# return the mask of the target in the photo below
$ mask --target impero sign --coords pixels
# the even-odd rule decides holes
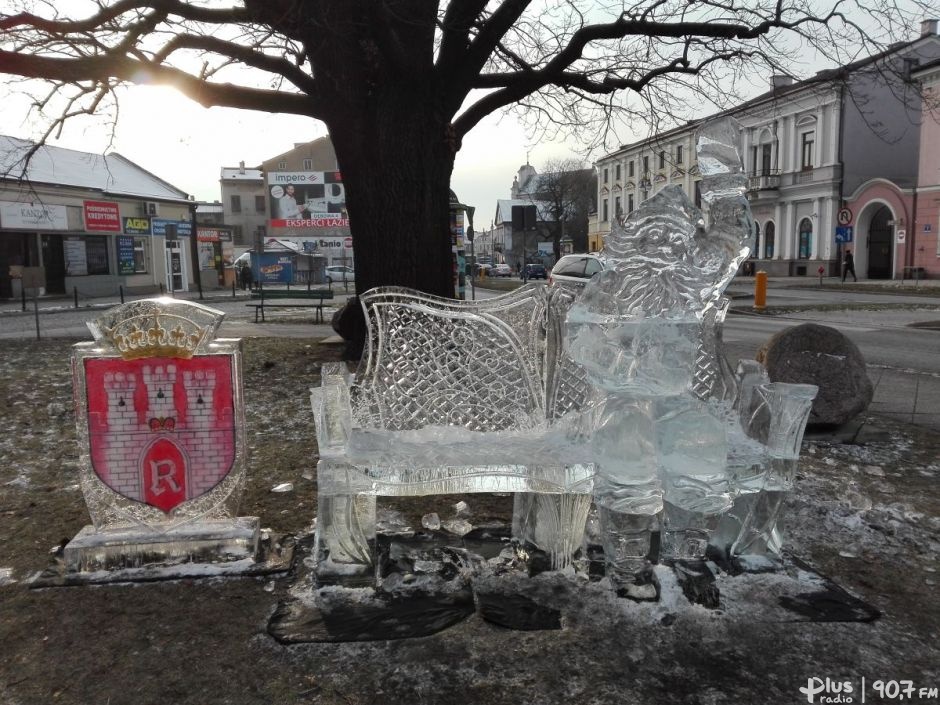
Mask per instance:
[[[345,227],[349,225],[345,204],[345,192],[340,171],[335,171],[321,172],[271,172],[266,175],[269,200],[270,228],[306,230]]]

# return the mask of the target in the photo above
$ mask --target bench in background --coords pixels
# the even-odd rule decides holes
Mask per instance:
[[[265,321],[264,308],[315,308],[318,322],[323,322],[323,301],[332,300],[334,296],[332,290],[314,289],[289,289],[285,290],[277,289],[271,290],[262,288],[252,292],[251,298],[259,302],[246,304],[255,309],[255,320],[257,324],[260,311],[261,322]]]

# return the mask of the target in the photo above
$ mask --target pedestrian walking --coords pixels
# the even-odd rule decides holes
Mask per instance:
[[[853,275],[853,281],[857,282],[857,279],[854,266],[854,258],[850,249],[846,249],[844,255],[842,277],[842,282],[844,283],[849,272]]]

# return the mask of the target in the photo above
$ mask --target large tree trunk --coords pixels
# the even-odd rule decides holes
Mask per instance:
[[[452,255],[449,222],[449,186],[455,155],[444,139],[446,127],[427,119],[414,104],[406,104],[404,97],[399,105],[388,106],[382,111],[384,116],[371,134],[357,130],[355,124],[328,125],[346,188],[346,201],[354,242],[357,291],[362,292],[375,286],[392,285],[407,286],[440,296],[453,297]]]
[[[433,62],[436,4],[420,0],[348,0],[315,5],[319,22],[313,29],[318,41],[308,44],[316,49],[310,58],[323,89],[320,101],[346,187],[346,201],[354,243],[357,292],[384,285],[407,286],[441,296],[454,297],[449,220],[449,183],[458,146],[452,138],[450,119],[460,102],[446,106],[448,87],[439,85]]]

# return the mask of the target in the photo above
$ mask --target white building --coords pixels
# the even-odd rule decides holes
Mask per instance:
[[[742,124],[749,198],[755,223],[751,260],[744,265],[745,273],[760,269],[777,276],[815,275],[821,266],[827,275],[837,275],[842,245],[836,242],[836,227],[855,226],[851,212],[844,209],[846,198],[864,183],[878,176],[902,183],[916,160],[919,142],[918,101],[903,99],[916,94],[901,78],[914,67],[940,58],[940,41],[935,20],[923,22],[921,37],[882,53],[796,83],[787,76],[774,76],[772,90],[723,113],[737,119]],[[693,145],[694,133],[701,119],[643,141],[624,146],[598,161],[598,210],[592,233],[608,234],[614,217],[627,214],[666,185],[679,184],[699,206],[699,174]],[[858,276],[874,278],[900,277],[895,250],[876,239],[881,236],[856,227],[852,233]]]
[[[28,278],[41,267],[44,280],[39,293],[91,296],[116,295],[122,286],[125,291],[143,293],[188,290],[192,283],[191,241],[195,204],[187,194],[116,153],[102,155],[43,145],[29,157],[33,142],[0,135],[0,298],[21,295],[24,272]],[[206,273],[205,282],[213,282],[214,271]]]

